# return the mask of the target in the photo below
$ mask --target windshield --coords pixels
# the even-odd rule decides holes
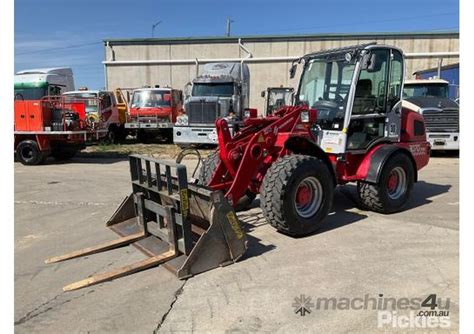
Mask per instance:
[[[14,89],[14,99],[17,100],[39,100],[43,98],[44,96],[48,95],[47,92],[47,88],[43,87],[40,87],[36,88],[18,88]]]
[[[133,108],[149,108],[166,107],[171,105],[171,95],[169,91],[149,90],[143,91],[135,91],[133,94],[131,106]]]
[[[412,84],[414,85],[407,84],[404,86],[403,93],[403,98],[418,97],[431,97],[448,98],[448,85],[441,83],[438,84],[430,83],[427,84]]]
[[[231,97],[234,92],[234,87],[233,83],[194,83],[192,91],[192,96],[216,96]]]
[[[95,93],[72,93],[74,94],[69,94],[65,95],[66,97],[72,99],[70,100],[78,99],[82,99],[83,102],[85,102],[86,108],[86,113],[97,112],[98,112],[98,107],[97,94]]]
[[[348,62],[343,58],[322,59],[318,58],[310,60],[305,67],[302,77],[297,98],[297,104],[304,104],[319,111],[318,112],[317,123],[324,129],[330,129],[339,128],[342,124],[344,118],[347,99],[355,68],[354,62]],[[336,122],[341,124],[334,126]]]
[[[284,106],[290,106],[292,103],[292,96],[293,90],[289,89],[273,89],[269,91],[268,102],[268,112],[271,113],[276,110]]]

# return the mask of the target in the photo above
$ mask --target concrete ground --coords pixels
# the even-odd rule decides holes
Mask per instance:
[[[278,233],[266,223],[256,202],[253,209],[238,214],[249,234],[249,248],[244,258],[236,264],[208,272],[181,282],[163,268],[159,267],[106,283],[67,293],[62,292],[62,286],[94,274],[140,260],[144,257],[133,246],[62,263],[46,265],[44,259],[111,239],[116,236],[103,225],[130,189],[127,161],[109,159],[99,160],[77,158],[68,163],[29,167],[15,163],[15,328],[18,333],[45,332],[51,333],[82,332],[147,333],[154,332],[272,332],[365,333],[406,330],[389,326],[377,328],[377,310],[325,310],[309,306],[311,312],[303,316],[294,312],[295,297],[306,296],[315,304],[318,298],[378,298],[379,294],[391,298],[424,298],[433,293],[446,305],[446,298],[450,298],[450,331],[456,332],[458,328],[458,288],[459,188],[458,159],[437,157],[422,171],[406,211],[386,216],[357,209],[353,203],[354,186],[346,186],[338,189],[333,210],[324,229],[315,235],[295,239]],[[407,315],[408,311],[398,310],[398,315]]]

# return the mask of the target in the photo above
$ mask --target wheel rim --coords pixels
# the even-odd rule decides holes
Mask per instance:
[[[21,150],[21,155],[24,160],[30,160],[33,156],[33,151],[31,147],[23,147]]]
[[[395,167],[390,173],[387,182],[387,190],[389,198],[393,200],[400,198],[401,196],[405,194],[407,187],[407,176],[405,170],[401,167]]]
[[[321,205],[323,197],[323,192],[321,184],[317,178],[313,177],[307,177],[300,182],[295,193],[295,208],[298,215],[303,218],[308,218],[313,216],[319,209]]]

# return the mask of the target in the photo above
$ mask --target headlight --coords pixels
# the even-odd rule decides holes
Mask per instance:
[[[183,126],[187,126],[188,124],[188,116],[184,114],[184,115],[177,116],[176,123],[176,125]]]
[[[310,119],[309,111],[302,111],[300,114],[301,122],[306,123],[307,123],[311,120]]]

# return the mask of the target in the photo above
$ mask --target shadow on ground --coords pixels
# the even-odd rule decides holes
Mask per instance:
[[[354,211],[354,209],[361,209],[358,198],[356,185],[345,185],[337,188],[335,194],[333,207],[324,224],[319,230],[312,234],[295,238],[308,238],[356,223],[368,217],[368,216],[359,210]],[[268,223],[260,210],[260,200],[258,197],[247,210],[238,213],[238,216],[248,237],[248,250],[243,259],[245,259],[260,255],[276,248],[276,245],[266,245],[262,244],[262,240],[252,235],[252,232]],[[423,181],[419,181],[414,186],[411,197],[404,211],[410,210],[433,202],[429,198],[448,192],[451,186],[431,183]],[[279,233],[276,229],[274,233]]]

